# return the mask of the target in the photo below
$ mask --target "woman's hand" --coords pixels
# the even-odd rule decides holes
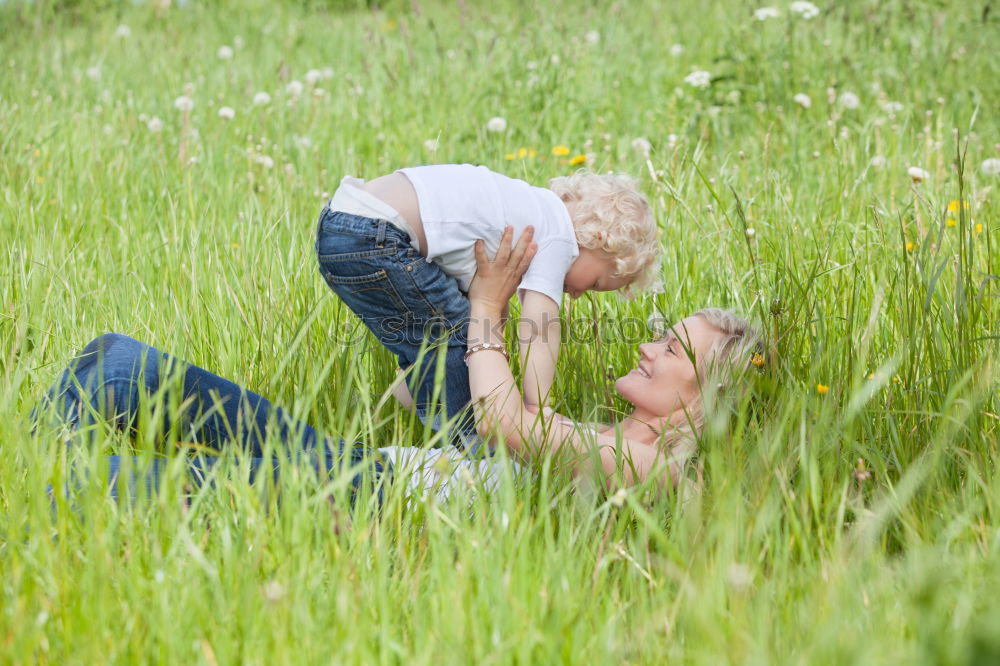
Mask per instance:
[[[471,304],[479,310],[500,315],[515,291],[537,250],[537,245],[532,242],[533,234],[533,227],[527,226],[516,243],[512,248],[513,229],[508,226],[504,231],[498,251],[492,262],[487,258],[483,241],[479,240],[475,245],[475,253],[477,264],[477,271],[469,289],[469,297]]]

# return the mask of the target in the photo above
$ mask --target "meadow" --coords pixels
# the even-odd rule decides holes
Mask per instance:
[[[968,664],[1000,662],[1000,482],[997,478],[1000,183],[1000,14],[990,1],[873,0],[755,3],[740,1],[478,2],[24,2],[7,0],[0,10],[0,663],[667,663]],[[633,173],[654,207],[664,246],[661,290],[627,301],[607,293],[563,304],[573,331],[559,359],[556,408],[580,419],[611,420],[622,408],[610,380],[634,367],[649,318],[677,319],[709,304],[744,311],[767,336],[768,362],[743,399],[711,420],[699,445],[703,492],[685,503],[637,489],[610,495],[548,463],[527,479],[454,503],[408,502],[390,489],[381,512],[368,500],[349,510],[343,482],[286,474],[276,492],[225,477],[183,502],[182,453],[172,452],[172,471],[155,497],[115,504],[94,472],[72,498],[46,492],[64,485],[73,464],[100,471],[103,453],[130,449],[152,458],[155,434],[141,431],[134,443],[104,432],[88,447],[67,447],[57,431],[31,432],[28,413],[70,357],[101,332],[122,332],[241,383],[328,432],[371,445],[441,443],[384,394],[396,363],[337,301],[317,272],[313,245],[318,212],[345,173],[371,179],[405,165],[471,161],[537,184],[582,167]]]

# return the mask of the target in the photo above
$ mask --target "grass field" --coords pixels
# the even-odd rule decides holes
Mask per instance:
[[[781,0],[771,14],[748,2],[388,2],[376,10],[361,2],[190,2],[181,3],[0,2],[0,610],[0,663],[955,663],[1000,662],[1000,482],[997,478],[1000,183],[1000,9],[989,0],[825,0],[816,13]],[[328,290],[316,270],[313,243],[318,210],[345,173],[372,178],[404,165],[472,161],[538,184],[584,165],[637,175],[663,229],[663,292],[626,302],[608,294],[579,300],[564,311],[575,327],[558,363],[557,408],[578,418],[610,419],[621,409],[608,379],[633,367],[646,320],[657,312],[674,319],[711,304],[743,310],[767,333],[772,364],[734,414],[711,421],[701,444],[705,492],[682,507],[635,489],[622,502],[571,480],[557,464],[468,504],[408,506],[392,492],[380,517],[366,504],[346,510],[343,484],[283,476],[279,503],[271,492],[229,480],[183,504],[180,458],[156,499],[118,505],[101,493],[99,474],[72,501],[45,493],[65,482],[69,463],[100,466],[100,454],[129,445],[109,434],[89,450],[68,450],[54,434],[31,435],[26,415],[64,363],[90,339],[107,331],[123,332],[242,383],[325,430],[376,445],[428,442],[421,424],[382,395],[395,366]],[[152,433],[141,433],[136,448],[151,457]]]

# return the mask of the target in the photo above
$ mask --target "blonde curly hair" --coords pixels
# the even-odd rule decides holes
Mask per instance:
[[[630,292],[644,288],[654,281],[660,252],[656,223],[647,199],[638,191],[636,180],[624,174],[596,174],[587,170],[581,170],[570,176],[552,178],[548,187],[568,206],[579,245],[587,249],[604,251],[615,259],[615,272],[613,277],[629,277],[634,278],[626,291]]]

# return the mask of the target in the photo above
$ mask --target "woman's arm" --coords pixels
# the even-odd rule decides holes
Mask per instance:
[[[505,230],[496,258],[490,263],[480,242],[476,245],[477,273],[470,287],[471,319],[468,335],[469,350],[484,344],[492,347],[471,354],[468,358],[471,395],[476,417],[477,429],[483,437],[498,436],[514,451],[526,459],[536,452],[571,450],[580,462],[576,471],[582,471],[594,459],[586,453],[592,452],[592,445],[582,439],[575,429],[538,415],[525,407],[506,358],[495,346],[504,344],[501,314],[503,305],[513,294],[534,252],[529,227],[511,249],[512,229]],[[620,445],[624,483],[629,485],[646,479],[650,473],[663,467],[666,457],[658,447],[623,439],[619,446],[614,435],[600,435],[597,439],[601,470],[610,477],[620,468],[617,450]],[[668,464],[669,474],[664,470],[663,482],[676,477],[679,471],[676,464]]]
[[[560,347],[560,336],[559,305],[546,295],[532,290],[526,290],[523,296],[521,316],[519,323],[519,340],[523,371],[523,390],[525,405],[539,407],[547,404],[550,390],[554,379],[555,367]]]

